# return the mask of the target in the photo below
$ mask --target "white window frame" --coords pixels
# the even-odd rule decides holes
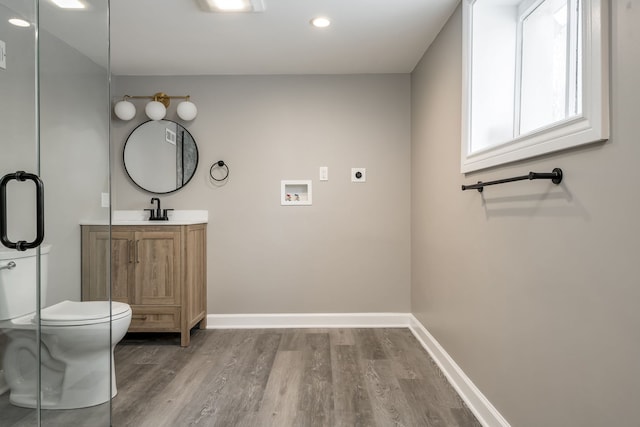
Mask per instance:
[[[472,110],[471,88],[472,66],[472,41],[473,9],[474,4],[485,0],[463,0],[463,42],[462,123],[461,172],[465,173],[496,166],[594,142],[607,140],[609,136],[609,95],[608,4],[607,0],[582,0],[583,39],[582,106],[581,114],[505,141],[499,141],[487,148],[472,152],[471,130]],[[514,64],[514,75],[518,64]]]

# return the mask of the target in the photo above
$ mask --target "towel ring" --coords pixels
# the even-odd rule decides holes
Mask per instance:
[[[222,160],[218,160],[220,161],[216,162],[211,166],[210,171],[210,177],[214,180],[219,182],[225,180],[229,177],[229,173],[230,171],[228,165]],[[226,168],[226,174],[221,179],[215,178],[213,174],[213,170],[216,166],[220,168]]]

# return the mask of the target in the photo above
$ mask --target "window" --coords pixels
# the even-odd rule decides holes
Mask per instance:
[[[608,69],[605,0],[465,0],[463,12],[464,30],[463,130],[461,172],[468,172],[608,138]]]
[[[516,135],[520,135],[569,118],[577,116],[581,113],[581,104],[577,101],[583,91],[578,89],[581,81],[582,67],[577,66],[581,58],[581,37],[578,17],[580,13],[580,0],[546,0],[537,2],[531,10],[522,15],[519,21],[518,33],[520,52],[517,57],[519,64],[519,87],[518,94],[519,120]]]

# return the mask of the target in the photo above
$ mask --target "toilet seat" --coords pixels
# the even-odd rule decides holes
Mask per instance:
[[[42,326],[77,326],[104,323],[124,318],[131,315],[131,308],[127,304],[119,302],[99,301],[93,301],[75,302],[66,300],[41,310],[40,317],[40,322]]]

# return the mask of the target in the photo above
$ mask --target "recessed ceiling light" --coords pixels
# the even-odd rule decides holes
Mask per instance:
[[[328,18],[324,17],[316,17],[310,21],[311,25],[318,28],[325,28],[329,26],[330,26],[331,22]]]
[[[79,0],[51,0],[55,5],[61,8],[68,9],[84,9],[85,5]]]
[[[210,12],[264,12],[264,4],[262,0],[197,0],[202,10]]]
[[[16,18],[12,18],[8,20],[8,22],[15,26],[22,27],[29,27],[30,25],[30,23],[22,19]]]
[[[226,11],[242,11],[250,9],[250,3],[245,0],[213,0],[214,6],[218,9]]]

